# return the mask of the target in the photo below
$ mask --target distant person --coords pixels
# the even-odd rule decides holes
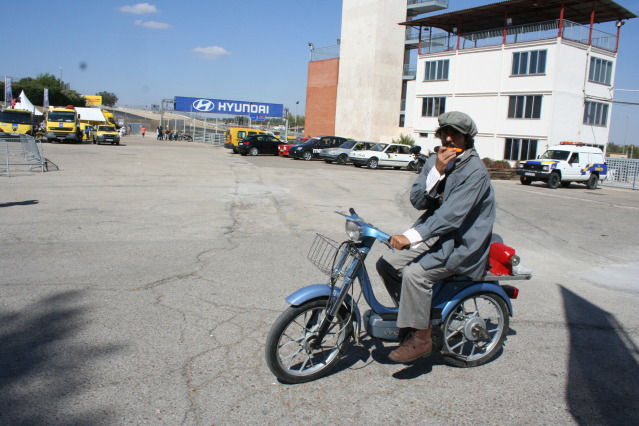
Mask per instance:
[[[163,131],[162,126],[158,126],[160,127],[157,127],[157,140],[162,140],[163,135]]]
[[[141,128],[141,133],[143,137],[144,138],[146,130],[146,129],[143,125]]]
[[[132,128],[130,124],[127,128],[128,134],[128,135],[132,135]]]

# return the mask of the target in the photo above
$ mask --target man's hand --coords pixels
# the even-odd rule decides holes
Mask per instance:
[[[410,247],[410,241],[406,236],[402,235],[392,235],[390,239],[390,244],[394,249],[401,250]]]
[[[437,154],[437,158],[435,167],[441,176],[444,174],[448,165],[452,161],[454,161],[457,155],[455,149],[447,149],[443,147],[438,150]]]

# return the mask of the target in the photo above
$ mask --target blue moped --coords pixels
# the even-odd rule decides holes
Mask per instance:
[[[274,323],[267,338],[265,350],[267,366],[280,381],[287,383],[302,383],[317,379],[327,374],[338,363],[352,339],[360,339],[362,322],[368,336],[387,341],[399,341],[399,330],[396,324],[398,308],[385,306],[376,299],[365,264],[365,260],[375,242],[379,241],[392,249],[389,243],[390,235],[365,222],[351,207],[350,214],[336,212],[346,218],[345,230],[349,238],[340,244],[318,233],[307,258],[330,278],[327,284],[315,284],[302,288],[285,298],[290,305]],[[518,269],[519,259],[514,250],[503,244],[492,244],[487,275],[480,281],[472,281],[468,277],[454,276],[436,283],[433,289],[431,320],[433,328],[433,350],[441,353],[446,363],[459,367],[471,367],[481,365],[495,357],[504,344],[509,328],[509,318],[513,313],[511,299],[516,299],[519,291],[512,285],[500,285],[499,280],[519,280],[531,278],[531,271],[523,266]],[[370,309],[361,315],[353,290],[356,279],[360,284],[363,295]]]

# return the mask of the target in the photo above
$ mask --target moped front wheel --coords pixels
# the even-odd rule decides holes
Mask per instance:
[[[317,341],[317,332],[326,314],[327,306],[327,299],[317,299],[298,306],[292,306],[282,313],[273,325],[266,341],[265,353],[267,365],[273,374],[283,382],[292,384],[308,382],[319,378],[325,375],[336,366],[350,342],[353,332],[353,326],[350,313],[343,307],[333,320],[325,337],[318,346]]]
[[[498,354],[504,343],[509,327],[509,314],[507,305],[501,297],[490,293],[483,293],[469,296],[460,301],[447,316],[442,326],[443,336],[443,344],[442,353],[446,362],[451,365],[458,367],[474,367],[487,363]]]

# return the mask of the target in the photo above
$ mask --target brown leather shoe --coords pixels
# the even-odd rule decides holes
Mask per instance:
[[[432,351],[432,326],[427,329],[417,330],[411,333],[407,339],[396,349],[389,354],[389,358],[393,361],[399,363],[409,363],[414,361],[421,357],[427,357]]]

